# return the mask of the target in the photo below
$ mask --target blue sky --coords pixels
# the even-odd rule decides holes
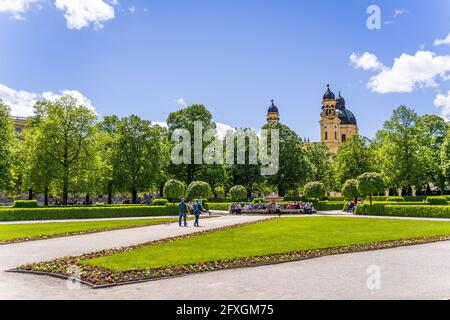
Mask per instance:
[[[371,138],[396,107],[403,104],[415,109],[419,114],[432,113],[450,118],[450,39],[450,10],[450,2],[446,0],[373,1],[357,0],[336,1],[328,0],[306,1],[292,0],[115,0],[0,0],[0,96],[12,105],[16,113],[26,113],[34,99],[54,97],[66,90],[71,90],[94,107],[100,115],[116,114],[120,116],[135,114],[152,121],[164,121],[169,113],[180,108],[183,102],[204,104],[212,113],[215,121],[233,126],[259,128],[263,123],[272,98],[280,110],[282,122],[294,129],[300,136],[318,140],[321,100],[328,82],[336,94],[341,90],[349,108],[357,117],[361,134]],[[381,8],[381,30],[369,30],[366,25],[367,9],[373,3]]]

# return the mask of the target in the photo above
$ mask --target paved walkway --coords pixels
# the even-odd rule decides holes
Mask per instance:
[[[69,297],[74,293],[68,292],[65,281],[42,277],[2,272],[23,264],[48,260],[63,256],[78,255],[90,252],[142,243],[159,239],[227,226],[266,219],[268,217],[254,216],[226,216],[200,220],[201,228],[193,228],[191,220],[188,228],[180,228],[177,223],[152,226],[82,235],[5,245],[0,245],[0,299],[23,298],[39,299],[44,298],[62,298]],[[75,295],[80,299],[84,295]],[[83,288],[82,292],[91,291]]]
[[[150,217],[134,217],[112,218],[102,218],[84,219],[80,219],[46,220],[39,220],[17,221],[0,221],[0,225],[17,224],[38,224],[55,223],[78,222],[86,222],[101,221],[134,220],[158,219],[163,218],[178,218],[178,216],[154,216]]]
[[[450,241],[422,245],[325,257],[304,261],[254,268],[220,271],[152,282],[95,290],[83,285],[78,288],[68,287],[66,281],[48,277],[0,272],[0,299],[178,299],[182,300],[201,299],[450,299]],[[0,246],[0,271],[25,263],[51,259],[59,256],[74,255],[109,248],[139,243],[199,230],[192,228],[178,228],[175,224],[170,224],[71,237],[46,240]],[[203,230],[266,218],[259,216],[225,216],[203,221],[205,226]],[[367,271],[379,272],[379,288],[368,289],[367,283],[374,276]]]

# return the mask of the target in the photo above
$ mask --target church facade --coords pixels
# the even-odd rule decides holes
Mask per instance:
[[[352,112],[346,108],[346,103],[340,92],[337,98],[328,85],[327,90],[323,96],[322,103],[322,110],[320,114],[320,141],[326,145],[331,153],[336,153],[340,146],[348,139],[359,133],[356,118]],[[272,123],[281,121],[279,111],[272,99],[267,115],[267,122]],[[309,144],[309,139],[305,142]]]

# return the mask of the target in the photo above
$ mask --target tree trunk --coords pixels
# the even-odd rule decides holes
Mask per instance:
[[[63,179],[63,200],[62,204],[63,206],[67,205],[68,199],[68,179],[69,178],[65,177]]]
[[[44,206],[48,206],[49,205],[48,198],[48,187],[45,187],[44,194]]]
[[[135,187],[133,187],[132,192],[132,203],[135,204],[137,203],[137,191]]]
[[[370,205],[372,205],[372,193],[370,193]]]
[[[283,197],[284,197],[284,194],[285,192],[283,187],[278,187],[278,196]]]
[[[108,202],[106,203],[111,204],[112,204],[112,193],[110,190],[108,193]]]
[[[33,200],[33,190],[34,189],[30,188],[28,190],[28,200]]]
[[[85,197],[85,204],[88,205],[90,204],[90,196],[88,192]]]

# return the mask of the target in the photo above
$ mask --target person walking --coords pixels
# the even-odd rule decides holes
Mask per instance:
[[[201,207],[198,201],[199,200],[195,200],[194,209],[194,216],[195,220],[194,223],[194,227],[199,227],[199,217],[201,213]]]
[[[182,221],[184,218],[184,227],[188,227],[187,226],[186,216],[188,211],[185,199],[183,198],[182,198],[179,204],[178,212],[179,214],[179,224],[180,228],[182,225]]]

